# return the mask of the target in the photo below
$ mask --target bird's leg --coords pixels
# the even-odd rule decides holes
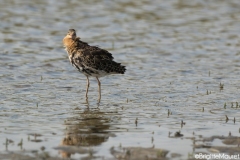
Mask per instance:
[[[89,107],[89,105],[88,98],[86,98],[86,105],[88,109]]]
[[[98,86],[99,96],[98,101],[100,104],[101,96],[101,83],[98,78],[97,76],[96,78],[98,82]]]
[[[88,94],[89,84],[90,86],[88,75],[87,78],[87,82],[86,95],[85,94],[86,98],[87,100],[88,98]]]

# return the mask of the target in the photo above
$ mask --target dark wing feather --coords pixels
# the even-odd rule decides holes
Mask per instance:
[[[95,46],[89,46],[85,48],[84,48],[82,52],[84,56],[85,55],[90,55],[94,57],[96,56],[100,59],[105,60],[113,60],[113,57],[111,53],[110,53],[106,50],[99,48]]]
[[[126,69],[125,68],[124,66],[121,66],[121,64],[114,61],[112,60],[114,59],[112,55],[112,54],[105,50],[95,46],[90,46],[85,42],[83,42],[79,40],[78,45],[78,49],[76,53],[75,55],[74,53],[74,60],[78,65],[78,67],[82,67],[86,69],[102,70],[108,73],[114,72],[117,73],[124,73]]]

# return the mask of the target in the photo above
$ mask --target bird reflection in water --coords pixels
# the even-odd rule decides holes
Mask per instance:
[[[94,109],[93,107],[86,107],[84,111],[78,110],[74,110],[74,117],[69,118],[65,120],[66,130],[66,135],[62,140],[59,150],[61,150],[60,152],[63,158],[70,158],[72,154],[78,153],[81,154],[87,154],[92,157],[94,152],[90,149],[92,147],[101,145],[102,143],[107,141],[110,136],[114,136],[113,134],[109,132],[110,125],[109,124],[109,120],[105,112],[101,112],[98,108],[98,107]],[[89,105],[88,102],[87,105]]]

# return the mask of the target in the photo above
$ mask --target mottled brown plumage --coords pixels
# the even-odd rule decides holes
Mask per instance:
[[[92,46],[88,45],[88,43],[81,41],[79,37],[76,36],[76,33],[74,29],[69,29],[69,30],[66,36],[64,37],[63,42],[64,45],[68,54],[70,62],[74,66],[87,77],[87,86],[86,97],[87,99],[87,95],[89,86],[89,81],[88,77],[92,76],[97,78],[99,87],[99,102],[101,98],[101,93],[100,82],[98,78],[101,77],[112,74],[122,74],[126,71],[125,66],[123,66],[119,63],[113,61],[113,57],[112,54],[107,51],[96,46]]]

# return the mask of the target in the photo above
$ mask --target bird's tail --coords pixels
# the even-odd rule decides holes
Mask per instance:
[[[108,72],[118,74],[124,74],[126,70],[126,67],[122,65],[120,64],[122,63],[119,63],[112,61],[111,65],[107,68]]]
[[[120,63],[120,73],[123,74],[125,73],[126,69],[126,67],[121,65]]]

